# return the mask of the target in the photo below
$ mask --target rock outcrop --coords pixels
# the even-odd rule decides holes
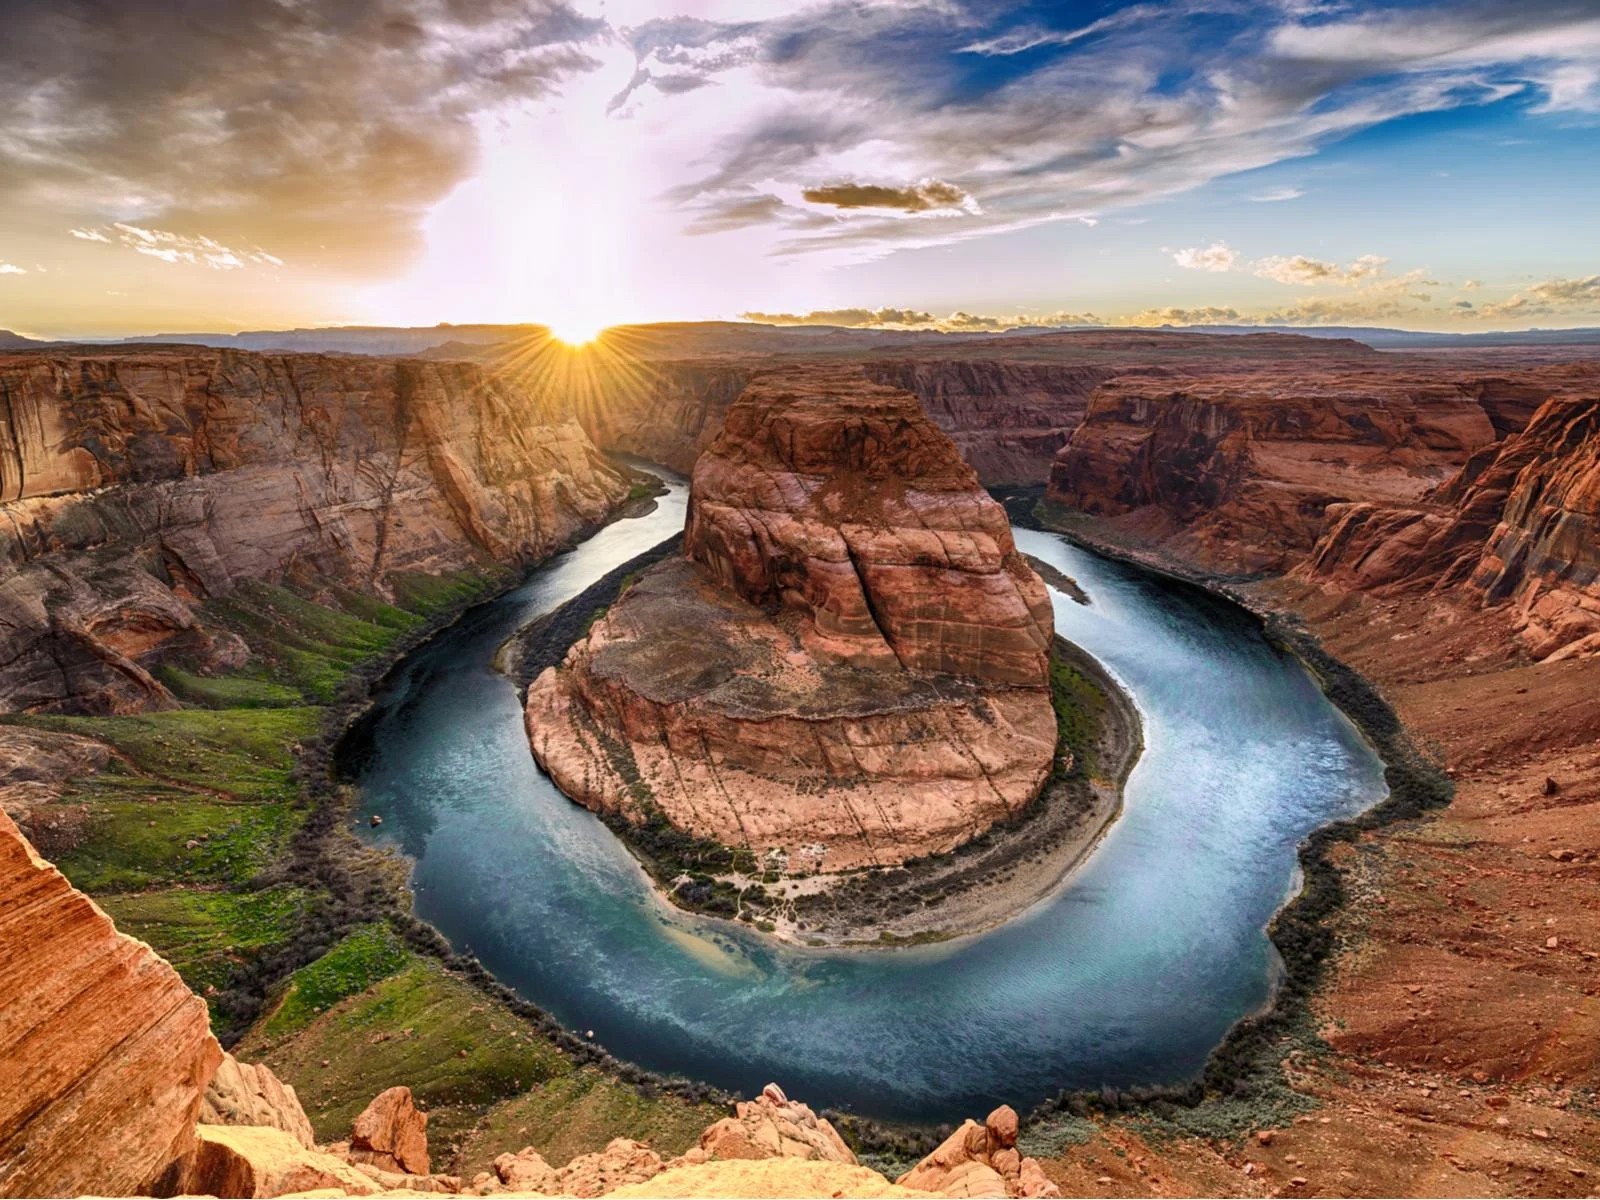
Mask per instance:
[[[606,515],[629,491],[625,479],[602,459],[572,417],[475,364],[171,348],[14,352],[0,357],[0,623],[7,628],[7,652],[0,664],[2,708],[113,712],[171,705],[171,698],[150,669],[174,646],[203,668],[238,667],[247,653],[239,638],[206,630],[202,606],[246,580],[277,581],[293,570],[385,596],[392,571],[438,571],[478,563],[538,559]]]
[[[175,971],[143,943],[118,933],[105,913],[37,855],[9,817],[0,812],[0,1196],[112,1195],[148,1192],[169,1164],[192,1150],[203,1092],[223,1053],[210,1032],[206,1005],[189,991]]]
[[[353,1163],[366,1163],[388,1172],[415,1175],[429,1175],[430,1167],[426,1130],[427,1115],[416,1108],[409,1087],[395,1086],[379,1094],[354,1121],[348,1156]]]
[[[702,1133],[698,1146],[709,1159],[723,1160],[785,1157],[853,1164],[857,1159],[830,1123],[819,1117],[805,1104],[789,1100],[777,1084],[769,1083],[754,1101],[736,1103],[734,1116],[715,1123]]]
[[[268,1127],[284,1131],[307,1149],[315,1148],[316,1141],[313,1129],[293,1087],[282,1083],[265,1064],[242,1063],[226,1052],[204,1094],[199,1118],[200,1124]]]
[[[1060,1197],[1060,1190],[1045,1176],[1037,1161],[1021,1155],[1016,1146],[1019,1123],[1016,1111],[1004,1105],[991,1112],[983,1125],[969,1119],[919,1164],[896,1181],[900,1186],[950,1197]]]
[[[1045,682],[1054,620],[1045,587],[1016,551],[1006,516],[910,394],[874,385],[850,368],[792,368],[756,376],[695,469],[683,558],[662,563],[639,578],[557,667],[543,673],[527,692],[527,724],[535,756],[566,793],[587,806],[643,823],[659,814],[679,829],[753,852],[770,866],[833,871],[949,850],[1023,808],[1037,795],[1053,759],[1056,725]]]
[[[1600,397],[1554,397],[1541,407],[1524,430],[1477,454],[1449,481],[1413,505],[1345,504],[1329,509],[1329,526],[1302,573],[1307,577],[1346,590],[1385,593],[1427,592],[1487,608],[1501,607],[1531,654],[1542,659],[1600,653]]]
[[[296,1138],[281,1129],[264,1126],[229,1126],[208,1124],[197,1127],[195,1147],[175,1165],[157,1194],[252,1198],[269,1198],[301,1193],[316,1193],[349,1196],[379,1195],[385,1187],[344,1160],[326,1152],[303,1146]]]
[[[615,1138],[601,1151],[579,1156],[560,1169],[552,1168],[531,1146],[515,1154],[502,1154],[494,1163],[495,1174],[502,1189],[515,1193],[534,1193],[589,1198],[601,1196],[631,1184],[644,1184],[663,1170],[662,1159],[645,1144],[628,1138]],[[481,1195],[501,1190],[485,1179],[477,1188]]]

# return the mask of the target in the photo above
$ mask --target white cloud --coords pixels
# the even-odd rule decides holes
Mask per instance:
[[[28,273],[26,269],[15,265],[8,262],[0,261],[0,275],[19,275]]]
[[[1216,272],[1226,272],[1232,269],[1238,258],[1237,252],[1223,242],[1216,242],[1205,248],[1195,247],[1181,249],[1173,252],[1173,259],[1177,265],[1186,269]]]
[[[1573,313],[1600,312],[1600,274],[1574,279],[1557,278],[1538,283],[1520,290],[1504,302],[1481,304],[1476,310],[1477,316],[1488,319],[1523,319]]]
[[[1263,203],[1282,202],[1296,199],[1306,195],[1304,189],[1293,185],[1269,189],[1264,192],[1253,194],[1248,197],[1252,202]]]
[[[1380,255],[1366,254],[1343,266],[1337,264],[1300,255],[1289,257],[1271,256],[1255,261],[1252,272],[1259,277],[1286,284],[1308,286],[1331,284],[1342,286],[1353,286],[1382,275],[1389,259]]]
[[[283,260],[258,248],[236,251],[208,236],[190,236],[164,230],[144,227],[124,222],[113,222],[109,228],[116,234],[116,243],[143,255],[171,264],[197,265],[220,271],[243,269],[249,264],[283,266]],[[68,231],[75,237],[89,241],[113,244],[113,239],[99,229],[77,228]]]

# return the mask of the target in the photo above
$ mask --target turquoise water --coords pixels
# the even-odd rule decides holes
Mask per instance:
[[[1019,546],[1077,579],[1092,601],[1085,607],[1054,593],[1058,631],[1095,655],[1122,681],[1143,712],[1147,749],[1128,782],[1124,814],[1081,870],[1051,897],[989,934],[926,948],[825,953],[780,947],[747,930],[665,909],[628,853],[594,817],[562,796],[532,762],[513,685],[489,667],[496,646],[531,617],[559,605],[609,570],[681,529],[686,496],[677,484],[651,516],[615,523],[502,598],[475,611],[402,663],[378,697],[369,745],[354,768],[363,812],[384,816],[374,841],[398,845],[415,860],[416,912],[514,989],[626,1060],[750,1093],[772,1079],[815,1106],[833,1105],[888,1119],[945,1120],[982,1112],[1001,1100],[1024,1109],[1062,1088],[1180,1081],[1196,1072],[1232,1023],[1268,999],[1275,963],[1263,928],[1293,886],[1296,843],[1314,827],[1383,798],[1382,764],[1295,661],[1276,653],[1238,609],[1072,546],[1054,535],[1017,529]]]

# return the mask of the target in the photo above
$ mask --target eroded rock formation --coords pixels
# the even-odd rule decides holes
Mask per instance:
[[[192,1151],[203,1092],[223,1053],[210,1032],[206,1006],[147,945],[117,932],[108,916],[35,853],[9,817],[0,812],[0,1196],[111,1195],[147,1192],[171,1162]]]
[[[1019,1124],[1017,1113],[1006,1104],[990,1113],[983,1125],[968,1119],[919,1164],[896,1181],[900,1186],[950,1197],[1060,1197],[1060,1190],[1045,1176],[1037,1160],[1022,1155],[1016,1147]]]
[[[0,622],[7,630],[7,650],[0,663],[0,708],[123,711],[172,703],[150,668],[167,648],[181,643],[190,660],[223,668],[239,665],[246,650],[236,637],[208,632],[199,608],[247,579],[276,581],[292,569],[385,595],[389,573],[399,570],[439,571],[478,562],[536,560],[606,514],[629,490],[570,417],[536,403],[529,393],[473,364],[156,348],[0,354]]]
[[[1375,592],[1426,592],[1460,598],[1477,607],[1503,607],[1529,652],[1540,659],[1600,653],[1600,397],[1555,397],[1544,404],[1521,432],[1477,454],[1449,481],[1415,505],[1345,504],[1329,509],[1329,526],[1304,570],[1305,576],[1348,590]]]
[[[979,488],[975,474],[908,393],[872,384],[853,368],[774,370],[754,378],[695,469],[683,558],[664,563],[642,576],[571,651],[562,667],[546,671],[528,691],[527,723],[535,756],[566,793],[589,807],[643,822],[659,812],[678,828],[768,857],[771,864],[837,870],[949,850],[1032,801],[1054,756],[1055,720],[1045,687],[1053,618],[1045,587],[1015,550],[1005,512]]]
[[[200,1124],[269,1127],[284,1131],[307,1149],[316,1146],[314,1131],[293,1087],[282,1083],[266,1065],[239,1062],[232,1054],[225,1053],[204,1094],[199,1118]]]

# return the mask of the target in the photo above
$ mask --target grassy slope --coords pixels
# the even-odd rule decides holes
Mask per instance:
[[[108,769],[73,781],[59,803],[88,814],[55,859],[66,875],[100,902],[124,930],[154,945],[217,1010],[230,984],[262,957],[316,934],[330,898],[315,879],[297,878],[290,865],[292,841],[310,810],[296,773],[302,746],[318,738],[330,705],[353,672],[432,620],[457,610],[501,582],[494,576],[465,570],[443,576],[394,576],[395,605],[323,582],[298,590],[255,582],[207,608],[208,623],[241,635],[253,653],[240,672],[207,676],[181,663],[163,668],[162,681],[191,708],[121,717],[10,716],[6,720],[101,738],[118,752]],[[485,1121],[490,1132],[473,1138],[483,1160],[531,1142],[565,1157],[599,1148],[615,1135],[649,1136],[663,1152],[679,1153],[723,1110],[667,1097],[653,1100],[591,1068],[578,1068],[529,1023],[434,959],[410,950],[382,920],[352,930],[293,975],[236,1050],[247,1059],[264,1059],[295,1086],[321,1138],[347,1137],[353,1117],[383,1088],[406,1083],[430,1111],[436,1170],[451,1165],[452,1147]]]

